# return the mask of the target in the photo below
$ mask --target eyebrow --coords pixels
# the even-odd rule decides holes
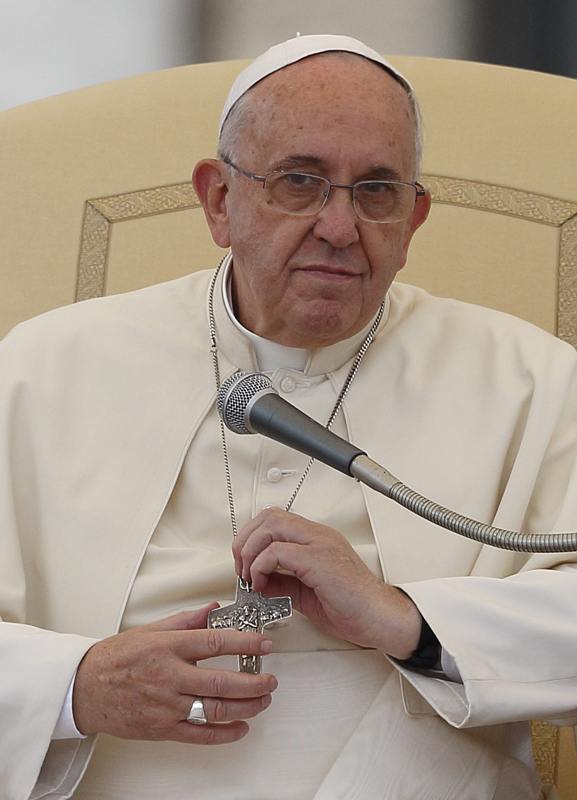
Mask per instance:
[[[273,169],[285,171],[287,170],[311,168],[320,169],[324,168],[324,161],[318,157],[306,154],[293,154],[285,157],[273,165]]]
[[[326,164],[322,158],[308,154],[294,154],[283,158],[276,163],[270,168],[274,171],[285,171],[314,169],[320,172],[326,171]],[[356,178],[356,181],[365,180],[381,180],[402,181],[402,178],[396,169],[381,164],[371,166],[361,175]]]
[[[402,181],[403,179],[398,171],[394,168],[382,165],[376,165],[371,167],[365,172],[365,176],[364,176],[358,180],[370,180],[374,179],[381,180]]]

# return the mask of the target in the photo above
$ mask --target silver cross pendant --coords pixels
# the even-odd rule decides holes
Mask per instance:
[[[238,577],[237,582],[236,597],[234,603],[209,612],[207,627],[216,629],[221,628],[232,629],[262,633],[265,628],[292,616],[292,605],[290,596],[267,598],[260,593],[252,590],[250,582]],[[240,672],[259,674],[261,670],[261,656],[247,655],[239,655],[238,660]]]

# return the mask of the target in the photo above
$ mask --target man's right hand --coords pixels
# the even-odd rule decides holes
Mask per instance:
[[[148,740],[169,740],[199,744],[224,744],[238,740],[248,733],[249,726],[244,720],[255,716],[268,707],[277,682],[271,674],[255,675],[233,671],[197,667],[196,661],[228,654],[262,655],[270,652],[271,642],[263,635],[227,630],[206,629],[208,612],[219,605],[215,603],[196,611],[182,612],[155,623],[131,629],[103,640],[89,648],[80,664],[76,676],[73,695],[73,712],[76,725],[82,734],[105,733],[122,738]],[[208,723],[197,725],[185,721],[196,696],[202,698]]]

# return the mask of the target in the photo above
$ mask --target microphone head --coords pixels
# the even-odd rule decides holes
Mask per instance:
[[[252,401],[258,396],[268,393],[276,393],[269,378],[261,373],[248,373],[237,371],[223,382],[218,392],[217,399],[217,410],[226,427],[233,432],[241,434],[249,434],[253,432],[247,424],[248,420],[247,412]]]

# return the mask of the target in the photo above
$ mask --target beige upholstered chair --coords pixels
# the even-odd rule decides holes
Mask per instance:
[[[215,265],[222,254],[210,240],[188,177],[197,158],[214,154],[217,120],[226,90],[244,61],[179,68],[98,86],[0,113],[0,217],[2,249],[0,259],[0,337],[17,322],[59,305],[138,287],[179,276],[198,267]],[[418,233],[404,279],[443,294],[494,307],[519,315],[577,345],[577,180],[575,138],[577,127],[577,83],[568,79],[471,63],[406,57],[393,59],[413,83],[422,101],[425,129],[424,183],[430,187],[434,201],[430,222]],[[563,800],[576,796],[577,770],[570,728],[561,732],[541,722],[534,726],[537,759],[546,783],[554,782],[560,752],[558,783]]]

